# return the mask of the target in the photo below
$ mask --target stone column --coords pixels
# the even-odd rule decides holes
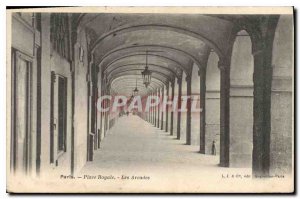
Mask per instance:
[[[154,123],[155,128],[156,127],[157,121],[157,106],[155,106],[154,109],[154,116],[153,114],[154,118],[154,122],[153,120]],[[155,93],[155,96],[157,96],[157,90]]]
[[[156,126],[156,106],[154,106],[153,109],[153,125]],[[153,95],[156,96],[156,90]]]
[[[270,166],[270,112],[271,98],[271,93],[272,69],[271,65],[266,65],[265,60],[265,56],[269,53],[265,53],[265,49],[253,53],[254,59],[254,73],[253,77],[254,83],[254,102],[253,113],[254,117],[253,138],[253,155],[252,162],[253,174],[258,175],[268,175]]]
[[[100,121],[99,125],[100,131],[100,143],[102,141],[103,127],[103,113],[101,110],[100,115]],[[101,81],[100,97],[101,96],[102,98],[103,94],[103,87],[102,89],[103,86]],[[100,149],[100,144],[99,147]]]
[[[106,110],[105,115],[105,131],[104,133],[105,137],[109,128],[108,124],[109,124],[108,112]],[[109,101],[105,100],[105,108],[109,107],[108,106],[108,102]],[[110,95],[109,94],[107,90],[106,88],[106,95]]]
[[[109,111],[106,111],[106,134],[107,132],[110,128],[110,118]],[[106,103],[106,107],[107,109],[110,105],[110,101],[107,101]],[[107,95],[110,95],[110,90],[108,87],[107,91]]]
[[[160,125],[160,104],[157,108],[157,126],[159,129]],[[160,100],[160,89],[158,89],[158,97]]]
[[[148,121],[151,125],[151,107],[149,108],[148,117]],[[150,98],[152,95],[152,93],[150,93]],[[148,95],[148,97],[149,97],[149,96]],[[146,99],[146,101],[147,101],[147,100]],[[146,107],[146,106],[145,105],[145,107]]]
[[[104,138],[106,136],[107,124],[106,119],[107,121],[107,115],[105,111],[104,113]],[[103,107],[106,108],[107,103],[105,99],[103,102]],[[106,89],[105,87],[104,94],[105,96],[107,93]]]
[[[151,125],[152,121],[152,107],[150,107],[149,112],[149,122]],[[150,97],[152,97],[152,93],[150,93]]]
[[[186,143],[187,145],[191,145],[191,89],[192,85],[191,80],[191,75],[189,75],[186,77],[187,87],[187,96],[189,97],[187,101],[187,112],[186,129]]]
[[[154,107],[151,107],[151,124],[154,124]],[[154,96],[154,95],[153,91],[151,95]]]
[[[178,113],[177,118],[177,139],[181,140],[180,139],[180,135],[181,121],[181,112],[179,111],[181,108],[181,104],[182,88],[182,79],[180,78],[178,78],[178,97],[177,108],[178,112],[177,115]]]
[[[169,117],[168,119],[169,113],[169,107],[167,104],[166,109],[166,121],[165,128],[165,132],[168,132],[168,123]],[[169,82],[166,87],[166,92],[167,102],[169,99]]]
[[[163,130],[164,124],[164,111],[162,106],[161,117],[161,130]],[[164,98],[164,87],[162,87],[161,95],[162,97],[161,98],[161,102],[163,102]]]
[[[146,118],[146,121],[149,122],[150,122],[150,110],[149,110],[146,112],[141,111],[145,114]],[[146,105],[146,101],[149,96],[149,95],[146,96],[148,97],[144,99],[143,107],[147,106]]]
[[[200,153],[205,154],[205,117],[205,111],[206,93],[206,69],[202,68],[198,73],[200,76],[200,110],[201,108],[200,117]]]
[[[229,102],[230,80],[230,67],[228,63],[222,60],[220,60],[218,64],[221,73],[220,82],[220,135],[220,166],[227,167],[229,167],[229,147],[230,143],[229,128],[229,116],[230,118],[229,109]]]
[[[149,110],[149,122],[151,125],[152,121],[152,107],[150,107]],[[150,97],[152,97],[152,93],[150,93]]]
[[[170,135],[173,135],[173,131],[174,119],[174,110],[172,105],[171,116],[170,131]],[[173,80],[171,83],[171,99],[174,104],[174,90],[175,84]]]

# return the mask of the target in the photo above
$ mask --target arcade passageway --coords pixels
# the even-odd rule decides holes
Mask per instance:
[[[10,153],[10,170],[12,174],[19,173],[34,176],[69,174],[91,173],[100,171],[107,174],[113,169],[117,172],[141,171],[141,175],[146,175],[145,171],[150,170],[154,178],[166,168],[162,175],[180,178],[179,173],[183,172],[193,178],[193,173],[216,175],[242,168],[246,172],[258,177],[279,174],[291,174],[293,170],[293,40],[293,14],[251,15],[212,14],[122,13],[83,12],[76,13],[14,12],[11,16],[11,53],[8,79],[10,90],[8,97],[11,107],[8,111],[8,133]],[[127,116],[124,110],[101,112],[97,107],[98,99],[104,96],[121,96],[131,99],[139,95],[144,105],[147,97],[151,96],[178,102],[174,111],[168,106],[164,112],[160,106],[151,107],[149,112],[134,110]],[[197,100],[201,112],[193,112],[191,105],[193,100],[187,100],[186,112],[177,111],[183,107],[185,95]],[[108,100],[100,104],[105,108],[110,109],[114,103]]]
[[[117,121],[114,127],[110,129],[99,150],[94,153],[94,161],[87,163],[77,175],[87,179],[92,176],[96,176],[97,179],[100,174],[103,180],[99,180],[100,186],[105,190],[109,190],[112,184],[118,189],[137,191],[134,187],[138,186],[142,192],[151,190],[160,191],[164,190],[164,187],[168,187],[175,191],[188,191],[190,187],[200,182],[213,182],[208,190],[214,191],[216,183],[220,183],[221,176],[241,174],[251,176],[251,168],[233,168],[219,167],[219,156],[200,154],[197,146],[193,145],[186,145],[184,141],[178,139],[146,122],[137,116],[132,115],[122,117]],[[133,175],[137,180],[128,180],[127,178],[132,179]],[[112,173],[116,180],[111,180]],[[250,182],[241,181],[246,184]],[[156,186],[160,184],[164,186]]]
[[[137,171],[145,174],[150,173],[160,173],[163,171],[169,175],[173,175],[178,172],[189,171],[193,172],[197,168],[205,172],[214,171],[211,173],[216,173],[218,170],[218,157],[216,156],[200,154],[197,146],[185,145],[185,142],[176,138],[146,122],[137,116],[131,115],[122,117],[117,121],[115,125],[108,133],[106,138],[98,151],[94,155],[94,161],[86,164],[81,173],[86,174],[92,174],[99,173],[108,175],[117,171],[118,174],[133,174]],[[166,166],[169,167],[167,171],[163,170]]]

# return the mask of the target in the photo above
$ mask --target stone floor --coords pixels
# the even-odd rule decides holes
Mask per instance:
[[[203,191],[216,191],[217,186],[221,192],[222,188],[218,186],[224,181],[231,180],[225,176],[230,176],[235,175],[237,179],[239,175],[251,175],[251,169],[247,169],[223,168],[218,166],[219,156],[205,155],[199,153],[199,146],[195,146],[185,145],[183,140],[176,140],[176,138],[146,122],[137,116],[130,115],[119,118],[115,125],[107,134],[101,145],[101,149],[95,152],[93,162],[88,162],[78,175],[86,178],[93,177],[99,178],[99,189],[110,191],[122,191],[122,190],[139,192],[144,191],[150,192],[154,191],[158,192],[163,191],[167,191],[184,192],[192,190]]]
[[[107,135],[101,145],[101,149],[95,152],[94,161],[90,163],[88,163],[84,169],[91,171],[99,171],[113,168],[124,171],[135,170],[151,171],[164,169],[168,167],[178,169],[198,167],[200,165],[203,167],[213,167],[217,168],[218,160],[218,156],[203,155],[199,153],[199,146],[194,146],[184,145],[185,141],[176,139],[168,133],[158,129],[136,116],[126,116],[119,119],[116,125]]]

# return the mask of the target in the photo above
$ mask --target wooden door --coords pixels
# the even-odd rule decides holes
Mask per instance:
[[[67,78],[58,74],[56,74],[53,71],[51,74],[51,105],[50,103],[51,109],[51,119],[50,124],[51,122],[50,141],[50,162],[56,166],[58,166],[58,160],[59,156],[66,152],[67,124],[66,125],[67,119]]]
[[[31,107],[32,99],[31,101],[32,89],[32,63],[27,56],[22,54],[17,51],[12,51],[12,107],[12,115],[11,154],[11,164],[12,170],[18,173],[26,174],[30,172],[31,168],[31,129]]]

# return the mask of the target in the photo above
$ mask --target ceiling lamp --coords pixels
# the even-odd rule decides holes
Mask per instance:
[[[137,78],[136,81],[136,86],[134,90],[133,91],[134,96],[137,96],[139,91],[137,88]]]
[[[145,69],[141,72],[143,79],[143,83],[147,89],[147,87],[148,87],[151,81],[151,76],[152,72],[148,69],[148,63],[147,54],[147,50],[146,52],[146,64]]]

